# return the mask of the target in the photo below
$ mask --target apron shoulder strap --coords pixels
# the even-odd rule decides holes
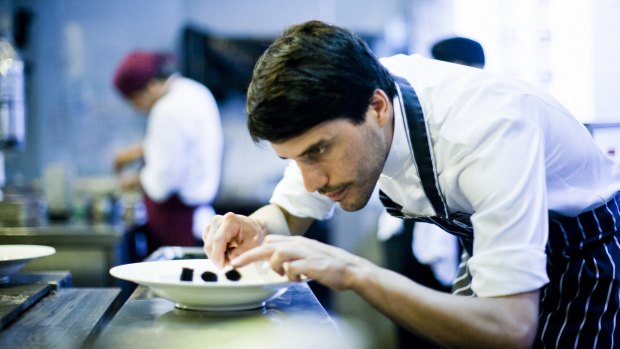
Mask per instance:
[[[448,211],[446,203],[439,186],[435,169],[434,159],[431,148],[430,136],[427,130],[426,123],[420,102],[415,91],[408,81],[401,77],[397,76],[392,76],[399,87],[402,97],[402,104],[404,109],[406,129],[409,139],[409,145],[414,156],[424,192],[434,209],[437,216],[444,217],[448,217]]]

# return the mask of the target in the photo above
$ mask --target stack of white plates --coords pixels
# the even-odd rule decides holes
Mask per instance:
[[[0,279],[15,273],[21,269],[30,261],[34,259],[51,255],[57,251],[52,247],[40,245],[0,245]]]

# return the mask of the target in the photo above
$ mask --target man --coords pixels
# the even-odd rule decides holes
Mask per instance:
[[[169,56],[156,52],[132,52],[121,61],[114,75],[114,83],[118,91],[139,111],[146,113],[148,117],[146,133],[142,143],[121,151],[115,159],[115,171],[120,172],[129,164],[137,160],[144,160],[144,165],[137,174],[122,175],[122,186],[127,189],[139,187],[143,190],[147,216],[146,234],[149,253],[161,246],[169,245],[180,246],[195,246],[200,240],[202,230],[214,214],[211,203],[215,196],[219,185],[223,138],[217,105],[211,93],[205,86],[175,73]]]
[[[206,252],[217,265],[224,265],[229,249],[234,268],[266,258],[274,270],[298,281],[303,275],[338,290],[353,290],[397,323],[445,347],[505,348],[514,347],[613,347],[617,336],[615,329],[619,309],[616,265],[620,260],[617,230],[620,220],[617,199],[620,182],[620,171],[594,144],[586,129],[552,98],[526,84],[461,65],[401,55],[381,60],[380,64],[361,39],[344,29],[314,21],[294,26],[277,39],[257,62],[247,96],[248,127],[254,141],[267,140],[279,157],[294,160],[277,187],[269,204],[247,217],[231,213],[215,217],[203,234]],[[312,219],[328,218],[335,202],[350,212],[365,206],[378,183],[387,212],[439,225],[462,239],[470,258],[458,279],[457,295],[432,290],[341,249],[296,236],[302,233]]]

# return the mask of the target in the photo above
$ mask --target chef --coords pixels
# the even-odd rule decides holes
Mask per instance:
[[[135,175],[125,173],[121,176],[123,189],[139,188],[143,190],[147,216],[146,234],[149,253],[161,246],[194,246],[199,243],[202,231],[214,214],[211,204],[217,192],[220,180],[223,139],[219,112],[215,99],[206,87],[175,72],[169,55],[163,53],[136,51],[125,56],[118,66],[114,75],[114,84],[123,97],[137,110],[146,114],[148,118],[145,137],[141,143],[127,148],[119,152],[115,159],[114,168],[119,173],[130,164],[141,159],[144,164]]]
[[[274,270],[298,281],[303,275],[337,290],[352,290],[398,324],[444,347],[505,348],[549,347],[560,348],[613,348],[619,339],[615,326],[618,321],[620,287],[617,281],[620,252],[618,237],[620,169],[597,148],[586,129],[553,98],[527,84],[462,65],[403,55],[377,60],[361,39],[345,29],[313,20],[291,27],[267,49],[256,65],[247,96],[248,128],[255,142],[268,141],[278,157],[292,160],[271,198],[271,203],[247,217],[230,213],[214,218],[203,234],[207,254],[217,265],[225,265],[228,250],[235,268],[265,258]],[[313,219],[327,219],[336,203],[349,212],[364,208],[377,184],[387,211],[392,215],[435,224],[462,239],[467,260],[456,279],[452,294],[435,291],[341,249],[298,236]]]

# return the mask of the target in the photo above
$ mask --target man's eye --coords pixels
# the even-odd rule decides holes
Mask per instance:
[[[309,153],[307,154],[310,156],[316,157],[316,156],[320,155],[325,152],[325,147],[319,147],[311,149]]]

